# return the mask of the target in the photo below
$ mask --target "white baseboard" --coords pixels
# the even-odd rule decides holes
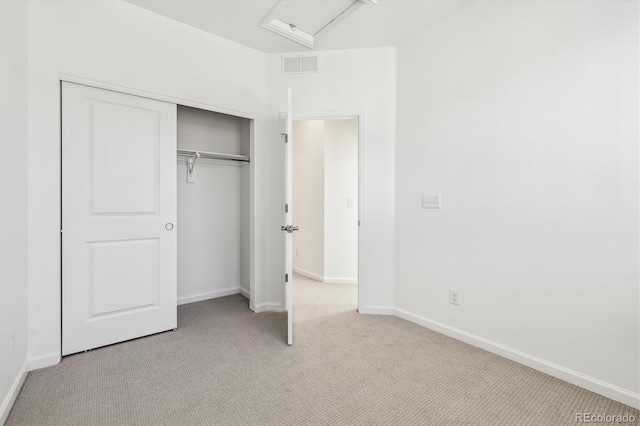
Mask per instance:
[[[488,351],[570,383],[640,410],[640,394],[635,393],[603,381],[528,354],[489,340],[446,325],[439,322],[422,317],[402,309],[395,309],[395,315],[406,320],[453,338]]]
[[[323,282],[324,282],[324,277],[320,275],[314,273],[298,267],[294,266],[293,269],[294,272],[316,281]]]
[[[28,363],[26,360],[23,365],[19,371],[7,395],[4,400],[0,406],[0,425],[4,425],[6,421],[18,395],[25,381],[28,374]]]
[[[182,297],[177,299],[177,304],[180,305],[202,301],[241,293],[240,287],[233,287],[235,288],[230,288],[208,292],[203,293],[190,296]]]
[[[395,311],[393,307],[383,306],[366,306],[357,308],[360,314],[375,315],[394,315]]]
[[[298,267],[294,266],[293,269],[294,272],[316,281],[332,284],[357,284],[358,282],[357,276],[356,278],[348,277],[325,277],[320,275]]]
[[[286,312],[286,308],[280,303],[267,303],[266,306],[266,311],[271,312]]]
[[[284,309],[280,303],[268,302],[260,304],[256,304],[254,312],[256,313],[269,312],[282,312],[287,310],[285,309]]]
[[[323,282],[325,283],[332,284],[358,284],[358,280],[357,278],[335,277],[325,277]]]
[[[61,359],[61,352],[52,352],[50,353],[41,355],[34,357],[28,358],[28,367],[29,371],[49,367],[60,363]]]
[[[240,288],[240,294],[245,297],[245,298],[250,299],[250,292],[247,290],[243,288]]]

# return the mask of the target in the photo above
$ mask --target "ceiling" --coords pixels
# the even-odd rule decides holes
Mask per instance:
[[[372,5],[366,4],[340,22],[324,31],[316,37],[315,50],[331,50],[396,46],[400,40],[411,35],[414,31],[431,26],[471,4],[472,0],[378,0],[378,4]],[[263,20],[278,4],[280,0],[126,0],[130,3],[167,17],[266,53],[277,53],[306,51],[310,49],[260,27]],[[297,17],[284,17],[309,23],[318,26],[317,16],[335,8],[331,0],[292,0],[293,6],[289,9],[298,11]]]

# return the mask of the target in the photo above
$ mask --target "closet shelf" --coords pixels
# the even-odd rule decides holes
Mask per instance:
[[[250,162],[250,157],[241,155],[229,154],[212,152],[189,150],[177,149],[177,155],[180,156],[202,158],[237,161],[244,162]]]

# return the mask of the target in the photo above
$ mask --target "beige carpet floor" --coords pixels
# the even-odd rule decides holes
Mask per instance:
[[[281,313],[254,314],[248,310],[246,299],[239,295],[179,306],[179,330],[160,334],[67,357],[58,365],[30,373],[7,422],[8,425],[116,425],[240,424],[253,425],[298,425],[311,424],[354,425],[548,425],[573,424],[576,412],[640,415],[638,411],[518,364],[394,317],[360,315],[356,313],[356,286],[322,284],[295,276],[295,340],[293,348],[286,345],[286,315]]]

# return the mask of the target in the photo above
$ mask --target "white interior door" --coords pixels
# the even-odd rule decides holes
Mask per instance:
[[[286,205],[285,212],[285,225],[281,229],[285,231],[285,298],[287,313],[287,341],[288,345],[292,345],[293,341],[293,233],[298,228],[293,226],[292,219],[293,207],[292,203],[293,197],[293,193],[292,180],[293,176],[292,169],[293,151],[292,146],[293,142],[292,131],[293,96],[292,89],[288,88],[288,94],[285,135],[285,165],[286,169],[285,174],[285,201]]]
[[[63,286],[62,355],[69,354],[176,328],[177,324],[176,200],[176,105],[131,95],[65,82],[62,87],[62,261]]]

